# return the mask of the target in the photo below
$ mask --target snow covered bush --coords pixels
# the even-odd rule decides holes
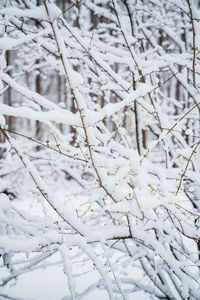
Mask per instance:
[[[199,64],[200,4],[197,0],[178,1],[150,0],[109,0],[55,1],[5,0],[0,3],[1,34],[0,43],[0,133],[0,253],[2,257],[0,279],[0,297],[11,299],[27,298],[44,299],[41,295],[34,296],[34,292],[17,289],[18,280],[40,269],[52,272],[52,266],[65,273],[68,281],[68,287],[61,295],[56,282],[54,288],[56,292],[52,299],[90,299],[91,295],[100,299],[180,299],[200,299],[200,231],[199,227],[200,207],[200,129],[199,100],[200,74]]]

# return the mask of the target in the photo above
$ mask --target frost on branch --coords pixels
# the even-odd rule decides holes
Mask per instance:
[[[0,298],[15,299],[68,299],[156,299],[200,299],[199,271],[200,243],[200,189],[199,66],[199,2],[193,0],[169,2],[165,1],[130,0],[78,1],[43,1],[13,0],[0,3],[1,34],[0,39],[0,240]],[[42,281],[48,279],[48,288]],[[35,290],[32,286],[32,281],[38,286]]]

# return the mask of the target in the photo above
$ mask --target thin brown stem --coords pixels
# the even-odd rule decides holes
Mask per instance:
[[[57,143],[56,147],[57,145],[58,149],[56,149],[49,145],[49,143],[45,144],[40,141],[37,140],[33,138],[20,133],[16,132],[12,130],[6,129],[4,128],[3,130],[19,136],[24,138],[28,139],[28,140],[40,145],[41,146],[45,147],[60,154],[69,158],[87,163],[88,163],[88,161],[84,159],[79,158],[76,156],[70,155],[65,153],[60,150],[60,144],[59,147]]]
[[[91,160],[92,166],[94,170],[97,177],[97,182],[98,180],[99,185],[112,200],[112,201],[116,203],[117,201],[113,196],[108,190],[105,185],[104,185],[95,163],[94,160],[93,152],[92,151],[92,147],[89,141],[88,134],[84,118],[84,115],[82,114],[82,110],[80,109],[79,102],[76,95],[74,88],[71,87],[71,83],[69,79],[68,72],[65,61],[63,56],[63,52],[62,54],[61,51],[58,39],[54,25],[52,21],[49,21],[50,25],[51,25],[54,36],[58,50],[59,55],[62,63],[66,78],[70,86],[70,89],[77,107],[80,117],[85,137],[85,141],[88,148],[89,154]],[[44,0],[44,5],[48,15],[48,9],[46,1]]]
[[[189,166],[189,164],[193,156],[196,152],[197,149],[200,144],[200,140],[196,145],[191,153],[189,158],[188,159],[187,163],[183,172],[181,175],[181,176],[177,190],[176,195],[178,195],[179,190],[180,190],[183,179],[186,173]]]
[[[196,36],[194,24],[193,14],[191,6],[190,0],[187,0],[187,2],[190,14],[191,23],[192,27],[193,41],[193,62],[192,66],[193,78],[193,86],[196,87],[195,69],[196,53],[196,47],[195,36]]]

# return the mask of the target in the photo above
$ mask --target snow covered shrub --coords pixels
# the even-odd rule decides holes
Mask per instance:
[[[1,143],[0,176],[0,252],[2,259],[0,278],[0,297],[11,299],[15,297],[42,299],[107,299],[196,299],[200,299],[200,237],[199,233],[200,183],[199,76],[199,40],[200,24],[199,1],[116,0],[48,1],[13,0],[0,2],[1,35],[0,42],[1,59],[0,74],[1,85],[0,120]],[[67,275],[68,289],[61,276],[46,288],[42,284],[35,290],[27,291],[26,287],[20,288],[21,280],[36,280],[37,276],[43,279],[63,271]]]

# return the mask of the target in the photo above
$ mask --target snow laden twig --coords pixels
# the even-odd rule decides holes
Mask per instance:
[[[66,54],[65,45],[62,37],[59,31],[57,24],[57,19],[53,22],[49,20],[57,44],[58,50],[63,67],[67,80],[70,86],[71,92],[74,98],[80,117],[85,137],[85,141],[87,145],[89,151],[89,155],[91,160],[92,166],[95,172],[99,185],[112,200],[112,201],[117,202],[117,201],[109,191],[107,186],[105,185],[104,181],[106,182],[105,178],[107,177],[106,171],[101,167],[97,167],[98,164],[95,158],[95,154],[93,151],[94,146],[93,144],[95,137],[93,128],[87,127],[87,108],[83,98],[79,92],[78,87],[80,83],[76,84],[76,78],[74,78],[73,71],[69,63],[66,58]],[[43,2],[48,14],[48,6],[46,1]]]
[[[83,252],[87,254],[88,257],[92,260],[94,265],[97,269],[103,280],[108,293],[111,300],[114,300],[115,298],[112,287],[112,283],[108,275],[105,271],[104,268],[103,264],[100,261],[97,256],[94,252],[92,248],[83,240],[82,241],[80,240],[78,245],[82,250]]]
[[[122,296],[123,300],[128,300],[128,298],[125,292],[123,291],[121,283],[117,276],[116,277],[115,273],[112,263],[110,262],[110,258],[108,254],[108,251],[112,249],[107,250],[105,245],[102,241],[101,246],[102,244],[102,248],[104,252],[104,256],[106,257],[108,265],[112,273],[117,285],[117,289],[118,288],[120,293]]]
[[[26,300],[23,298],[13,297],[3,293],[0,293],[0,297],[2,297],[2,300],[4,299],[15,300]]]
[[[40,176],[36,169],[33,165],[28,158],[24,158],[21,152],[16,145],[1,127],[0,126],[0,130],[3,134],[6,140],[7,140],[18,156],[31,177],[37,188],[43,197],[49,204],[52,208],[59,216],[62,220],[68,224],[77,232],[81,235],[85,236],[88,232],[88,230],[86,227],[74,213],[72,216],[72,212],[67,212],[66,210],[64,214],[60,209],[55,206],[54,202],[54,198],[49,189]]]
[[[64,269],[64,273],[67,275],[69,288],[71,294],[72,300],[74,300],[76,299],[75,292],[75,281],[72,274],[72,264],[68,251],[67,246],[66,244],[62,244],[59,248],[60,253],[63,260]]]
[[[46,99],[42,96],[36,92],[33,92],[17,83],[16,81],[11,78],[8,74],[2,73],[0,75],[0,79],[11,87],[23,96],[34,102],[47,109],[52,109],[60,111],[62,111],[62,109],[58,106],[49,100]]]
[[[19,270],[14,270],[11,275],[8,276],[1,280],[0,285],[0,287],[6,286],[7,283],[13,280],[18,278],[20,276],[27,273],[32,271],[36,269],[40,263],[47,259],[57,252],[57,250],[55,250],[50,252],[40,254],[22,268]],[[42,268],[42,266],[39,267]]]

